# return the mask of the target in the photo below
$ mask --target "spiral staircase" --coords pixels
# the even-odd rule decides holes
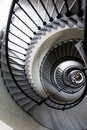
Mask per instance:
[[[86,45],[83,38],[84,32],[84,21],[86,21],[85,16],[84,18],[85,1],[79,0],[24,0],[26,1],[20,0],[13,0],[9,15],[7,26],[5,34],[5,41],[2,46],[1,53],[1,67],[2,75],[3,79],[8,91],[17,104],[34,119],[39,123],[44,126],[51,130],[83,130],[87,129],[87,125],[86,106],[87,108],[86,95],[87,91],[86,84],[86,78],[87,74],[86,69],[87,64],[86,59]]]

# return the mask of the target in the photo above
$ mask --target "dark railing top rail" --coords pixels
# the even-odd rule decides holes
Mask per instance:
[[[43,102],[43,98],[39,96],[39,95],[34,92],[34,90],[33,91],[35,94],[36,98],[37,96],[39,100],[37,100],[33,97],[32,97],[25,93],[25,91],[23,91],[19,84],[17,82],[14,75],[13,74],[12,67],[11,69],[10,62],[9,55],[8,51],[10,50],[14,51],[23,55],[26,55],[24,54],[23,53],[13,49],[9,49],[8,46],[9,42],[8,44],[9,39],[8,39],[10,24],[11,24],[17,28],[19,30],[25,34],[24,32],[11,22],[12,14],[13,16],[15,4],[17,4],[20,6],[21,8],[20,4],[18,4],[18,2],[18,0],[14,1],[16,0],[13,0],[12,5],[11,7],[9,16],[7,26],[6,32],[5,43],[6,43],[5,48],[6,55],[6,59],[10,74],[11,74],[12,78],[19,89],[24,95],[32,100],[38,104],[41,104],[39,103]],[[27,34],[26,35],[31,39]],[[21,9],[24,11],[22,8]]]

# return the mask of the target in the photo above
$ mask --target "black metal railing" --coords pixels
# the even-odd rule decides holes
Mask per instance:
[[[27,50],[29,47],[29,45],[32,49],[33,41],[36,40],[35,42],[37,42],[38,39],[37,35],[41,37],[43,33],[39,32],[42,31],[48,31],[48,27],[52,29],[53,28],[52,23],[52,22],[56,24],[54,21],[56,18],[61,19],[63,23],[68,25],[68,19],[63,19],[64,16],[68,17],[68,18],[74,15],[77,15],[78,17],[82,17],[83,15],[84,14],[79,12],[83,12],[81,0],[77,0],[78,4],[78,10],[77,14],[73,14],[70,9],[68,2],[68,0],[64,0],[59,10],[57,7],[58,2],[57,5],[55,1],[56,0],[51,0],[51,1],[53,5],[56,15],[55,17],[51,16],[43,1],[42,0],[38,0],[41,4],[49,20],[47,21],[43,18],[35,7],[32,1],[33,0],[29,0],[25,1],[33,10],[36,17],[37,14],[38,18],[38,21],[42,22],[40,26],[27,11],[22,5],[20,0],[13,0],[13,1],[10,12],[8,22],[6,31],[5,48],[6,58],[9,71],[15,83],[22,93],[34,101],[39,104],[43,102],[44,102],[44,98],[37,94],[32,88],[32,83],[27,80],[27,77],[25,73],[25,61]],[[23,17],[27,17],[27,21],[28,19],[31,24],[27,24],[26,20],[22,19],[22,17],[16,13],[15,6],[17,5],[23,16]],[[22,30],[20,25],[19,25],[14,21],[18,20],[21,24],[22,23],[24,28],[26,27],[28,31],[26,33],[26,28],[24,31],[24,29]],[[17,34],[16,35],[15,29],[18,30],[19,34],[23,34],[21,36]],[[65,14],[62,14],[62,11],[65,7]],[[26,91],[23,88],[24,86],[28,86]],[[13,40],[17,38],[17,42]],[[13,45],[17,46],[14,48],[12,47]],[[12,20],[12,18],[14,15],[14,20]],[[21,76],[23,76],[24,80],[22,78],[21,80]],[[32,27],[36,27],[36,30]],[[11,47],[10,45],[12,44],[12,46]],[[50,25],[48,24],[49,22],[50,24]],[[60,24],[57,25],[60,26]],[[19,79],[20,77],[20,80],[17,79]],[[75,20],[76,22],[76,19]]]

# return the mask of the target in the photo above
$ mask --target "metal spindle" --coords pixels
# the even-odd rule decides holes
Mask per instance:
[[[46,21],[44,21],[37,11],[33,5],[30,1],[31,0],[27,0],[28,2],[31,6],[40,19],[43,23],[43,25],[46,25]]]
[[[78,17],[82,17],[83,15],[83,9],[81,8],[82,6],[82,1],[80,0],[76,1],[78,2],[78,15],[77,13]]]
[[[25,35],[31,40],[33,39],[23,31],[21,29],[11,22],[12,25],[21,32]]]
[[[54,0],[52,0],[52,2],[54,6],[57,13],[57,17],[58,19],[62,17],[57,8],[56,4]]]
[[[27,54],[24,54],[16,50],[9,48],[9,50],[11,50],[20,54],[24,56]]]
[[[37,25],[34,21],[29,15],[22,7],[19,3],[17,3],[20,8],[26,15],[34,24],[34,26],[35,24],[39,31],[41,28],[41,27]]]
[[[48,16],[49,17],[49,21],[52,22],[53,21],[53,17],[51,17],[49,13],[44,4],[42,1],[43,0],[40,0],[41,3]]]
[[[24,40],[12,32],[10,30],[9,33],[20,40],[28,45],[30,44],[28,43]]]
[[[22,19],[21,21],[21,17],[20,19],[19,16],[18,15],[14,13],[15,16],[17,16],[15,17],[19,19],[19,21],[20,21],[32,32],[34,33],[32,34],[36,34],[37,33],[33,31]]]
[[[27,50],[27,49],[21,46],[14,42],[9,39],[8,41],[13,44],[25,50]]]
[[[68,1],[67,0],[63,0],[65,1],[66,11],[67,9],[66,16],[69,17],[73,14],[72,13],[69,9]]]

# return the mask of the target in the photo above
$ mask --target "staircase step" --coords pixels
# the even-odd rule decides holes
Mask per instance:
[[[26,112],[30,110],[31,109],[36,106],[36,103],[31,101],[32,102],[29,102],[23,105],[22,107]]]
[[[54,129],[51,121],[50,116],[48,112],[48,108],[49,109],[45,104],[43,104],[39,106],[38,105],[30,109],[28,112],[34,119],[43,124],[48,128],[53,130]]]
[[[24,99],[22,98],[27,97],[21,93],[20,94],[18,93],[14,94],[12,94],[12,95],[16,101],[20,99]]]
[[[21,107],[22,106],[26,104],[26,103],[30,103],[31,101],[29,98],[25,97],[25,98],[17,100],[17,101]]]

